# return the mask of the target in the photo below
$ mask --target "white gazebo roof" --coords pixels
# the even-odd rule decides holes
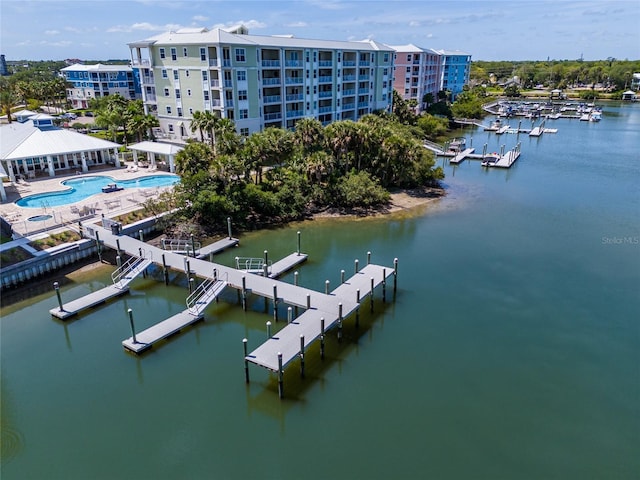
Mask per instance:
[[[173,144],[148,141],[144,141],[128,146],[127,149],[157,154],[166,155],[174,155],[181,151],[184,147]]]
[[[24,123],[15,122],[0,127],[0,160],[14,160],[18,159],[42,157],[49,155],[58,155],[69,153],[103,150],[117,148],[119,144],[73,131],[55,127],[39,128],[35,126],[31,120]]]

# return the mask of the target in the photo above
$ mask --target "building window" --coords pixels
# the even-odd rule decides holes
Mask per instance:
[[[178,80],[179,78],[179,73],[177,69],[175,70],[173,70],[173,74],[174,80]]]
[[[175,89],[175,95],[177,99],[181,98],[181,94],[180,89]]]
[[[173,124],[168,124],[168,129],[170,133],[173,133],[174,132],[174,128]]]
[[[164,89],[164,96],[167,97],[171,94],[169,94],[169,89],[170,88],[166,87]]]
[[[189,108],[189,114],[192,115],[193,115],[193,108]]]
[[[246,56],[245,58],[246,52],[244,48],[236,48],[235,51],[235,58],[236,62],[245,62],[246,60]]]
[[[384,76],[388,75],[388,69],[386,68],[383,69],[383,74]]]
[[[240,101],[247,100],[247,90],[239,90],[238,93],[238,100]]]
[[[237,80],[240,81],[246,81],[246,71],[244,70],[240,70],[238,71],[237,72]]]
[[[411,71],[411,67],[406,67],[406,73],[410,73]]]
[[[172,111],[171,106],[166,106],[166,113],[170,115],[171,113],[172,115]]]
[[[186,57],[188,56],[188,52],[187,47],[183,47],[183,56]]]
[[[389,53],[384,53],[383,61],[386,63],[389,62]]]
[[[164,48],[160,48],[159,51],[160,57],[161,59],[165,59],[166,57],[165,53],[165,49]]]
[[[191,89],[187,89],[187,94],[190,98],[191,94]],[[386,88],[386,83],[385,86]]]
[[[168,78],[167,70],[166,69],[162,69],[162,78]]]
[[[241,128],[240,131],[240,135],[244,137],[248,137],[249,135],[249,128]]]
[[[201,61],[206,61],[206,49],[204,48],[200,48],[200,55]]]
[[[209,91],[205,91],[207,90],[203,91],[204,96],[204,100],[206,101],[209,101]]]
[[[247,119],[248,117],[248,110],[246,109],[240,109],[239,112],[239,119]]]
[[[179,117],[182,117],[183,116],[183,112],[181,107],[178,107],[177,109],[177,113]]]
[[[177,52],[176,48],[171,48],[171,58],[173,61],[177,60]]]
[[[185,71],[185,76],[188,77],[190,76],[190,71],[188,70]]]
[[[204,82],[208,81],[208,72],[206,71],[202,71],[202,79]]]

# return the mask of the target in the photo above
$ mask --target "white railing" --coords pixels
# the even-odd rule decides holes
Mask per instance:
[[[111,276],[114,286],[120,289],[123,288],[150,264],[152,260],[152,252],[147,252],[146,254],[142,251],[143,256],[137,257],[133,256],[120,266],[117,270],[113,272]]]
[[[215,268],[213,274],[213,278],[209,278],[203,281],[186,299],[186,305],[190,314],[197,316],[201,314],[204,310],[224,289],[228,283],[228,274],[225,274],[225,279],[223,280],[218,278],[217,271]]]

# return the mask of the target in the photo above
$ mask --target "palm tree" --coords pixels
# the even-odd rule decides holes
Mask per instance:
[[[200,111],[195,111],[192,115],[192,119],[190,124],[190,128],[192,132],[199,131],[200,137],[201,142],[204,142],[204,134],[203,130],[204,122],[204,112]]]
[[[296,123],[294,139],[296,144],[303,149],[304,152],[311,152],[322,147],[324,136],[324,128],[319,120],[310,117],[308,118],[304,118]]]

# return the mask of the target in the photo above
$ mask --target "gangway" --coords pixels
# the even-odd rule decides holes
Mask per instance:
[[[139,257],[133,256],[124,263],[115,271],[111,275],[114,286],[119,289],[126,288],[131,281],[148,267],[152,262],[152,252],[148,252],[146,255],[144,254]]]
[[[228,283],[227,280],[222,280],[218,278],[215,268],[213,278],[208,278],[201,283],[187,298],[186,301],[187,309],[191,315],[197,316],[201,315],[205,308],[224,290]]]
[[[200,255],[201,243],[197,241],[193,241],[189,239],[162,239],[162,249],[176,253],[196,257]]]
[[[264,258],[256,257],[236,257],[236,269],[247,273],[251,273],[261,275],[265,275],[265,266],[267,271],[265,276],[269,276],[271,272],[272,263],[273,262],[269,261],[265,264]]]

